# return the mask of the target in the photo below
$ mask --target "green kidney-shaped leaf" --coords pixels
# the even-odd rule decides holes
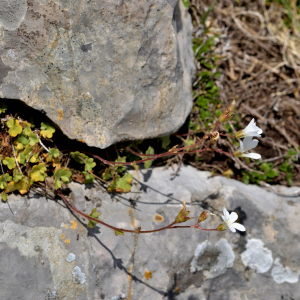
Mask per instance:
[[[19,124],[19,121],[12,118],[6,123],[9,128],[10,128],[9,130],[9,134],[13,137],[15,137],[22,132],[22,128]]]
[[[118,174],[108,187],[107,190],[110,192],[126,193],[131,191],[131,185],[130,185],[133,179],[131,174],[126,174],[121,178]]]
[[[47,162],[48,162],[52,161],[54,158],[58,158],[60,154],[58,149],[52,148],[51,148],[48,153],[47,156],[48,154],[47,160],[46,158]]]
[[[99,218],[99,216],[102,214],[96,211],[98,210],[95,208],[94,208],[89,216],[95,219],[101,220]],[[94,228],[95,224],[96,224],[98,223],[92,220],[89,220],[87,227],[90,228]]]
[[[18,142],[24,144],[22,145],[27,145],[28,144],[28,140],[26,136],[23,134],[19,134],[18,137]]]
[[[62,183],[61,180],[65,183],[68,183],[70,180],[71,175],[72,177],[72,172],[67,168],[61,168],[63,169],[58,169],[55,171],[53,176],[55,180],[54,185],[55,189],[56,189],[60,188]]]
[[[1,175],[0,178],[0,187],[1,189],[5,189],[7,185],[6,182],[8,182],[12,180],[12,178],[7,172],[5,175]]]
[[[14,182],[18,182],[24,178],[22,177],[24,177],[22,173],[21,173],[16,169],[14,169],[13,174],[13,180]]]
[[[88,160],[88,156],[87,156],[83,153],[81,153],[77,151],[76,152],[72,152],[70,153],[72,158],[77,162],[81,164],[84,164],[86,160],[87,158]]]
[[[47,169],[44,163],[40,163],[40,164],[33,166],[32,170],[31,170],[30,174],[29,174],[32,179],[37,182],[38,181],[44,181],[45,177],[45,172]]]
[[[85,171],[91,171],[96,165],[96,163],[95,163],[93,158],[89,158],[85,160],[86,165],[85,166]]]
[[[84,183],[87,184],[92,183],[94,182],[94,178],[96,178],[91,174],[85,171],[84,171],[81,173],[85,176],[85,180]]]
[[[33,146],[39,142],[39,139],[35,133],[29,133],[28,135],[29,141],[29,145],[32,146]]]
[[[42,122],[41,125],[41,132],[40,132],[43,137],[46,138],[52,138],[54,131],[55,133],[55,128],[47,122]]]
[[[15,163],[15,159],[13,158],[7,157],[3,160],[3,164],[5,165],[10,169],[14,169],[16,165]]]

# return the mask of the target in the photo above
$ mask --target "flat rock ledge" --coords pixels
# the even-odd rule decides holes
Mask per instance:
[[[119,141],[141,139],[167,135],[179,129],[185,121],[192,107],[191,78],[195,71],[192,43],[192,27],[191,18],[180,0],[133,0],[129,1],[115,0],[54,0],[0,0],[0,97],[13,100],[21,100],[31,107],[44,112],[69,138],[83,141],[90,146],[105,148]]]
[[[156,229],[171,223],[181,207],[182,201],[189,201],[188,207],[195,219],[203,208],[215,214],[202,224],[206,228],[214,228],[222,222],[220,217],[223,207],[239,213],[239,220],[247,229],[245,234],[233,233],[229,231],[208,233],[194,229],[168,230],[151,234],[116,236],[112,230],[98,225],[93,229],[86,229],[87,221],[71,213],[62,203],[33,192],[26,196],[9,195],[8,203],[0,203],[0,299],[92,300],[118,300],[122,299],[141,300],[225,300],[251,300],[290,299],[299,300],[300,290],[299,278],[300,270],[300,228],[299,223],[300,197],[281,197],[259,186],[248,185],[222,177],[211,177],[210,172],[202,172],[185,165],[176,176],[173,169],[156,168],[132,173],[134,177],[133,193],[117,195],[109,194],[97,183],[86,186],[71,182],[68,197],[75,207],[87,213],[96,207],[101,214],[100,218],[110,224],[125,228]],[[297,188],[277,186],[278,190],[286,194],[294,192]]]

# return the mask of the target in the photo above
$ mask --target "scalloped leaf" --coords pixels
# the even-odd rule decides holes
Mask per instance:
[[[14,182],[18,182],[24,178],[22,177],[24,177],[22,173],[21,173],[16,169],[14,169],[13,174],[13,180]]]
[[[92,183],[94,182],[94,178],[96,178],[91,174],[85,171],[84,171],[81,173],[85,176],[85,180],[84,183],[87,184]]]
[[[21,142],[24,146],[28,144],[28,138],[23,134],[19,134],[17,139],[20,144]]]
[[[29,145],[32,146],[33,146],[39,142],[39,139],[35,133],[32,132],[28,134],[29,141]]]
[[[9,134],[13,137],[15,137],[22,132],[22,128],[19,124],[19,121],[12,118],[6,123],[9,128],[10,128],[9,130]]]
[[[13,158],[7,157],[3,160],[3,164],[7,166],[9,170],[10,169],[14,169],[16,165],[15,159]]]
[[[7,201],[7,193],[6,195],[3,191],[1,194],[1,197],[4,202]]]
[[[5,189],[7,185],[6,182],[8,182],[12,180],[12,178],[7,172],[5,175],[1,175],[0,178],[0,187],[1,189]]]
[[[9,183],[5,190],[1,195],[1,198],[3,194],[8,194],[6,193],[12,192],[17,190],[21,193],[19,194],[24,194],[28,192],[29,189],[33,182],[33,180],[29,180],[31,179],[24,177],[21,181],[17,182],[12,181],[10,182]]]
[[[63,169],[58,169],[55,171],[53,176],[55,180],[54,185],[55,189],[56,189],[60,188],[62,184],[61,179],[64,183],[68,183],[70,180],[71,175],[72,177],[72,172],[67,168],[61,168]]]
[[[24,164],[22,165],[26,164],[26,157],[24,153],[25,152],[20,152],[22,153],[19,153],[17,157],[17,162],[18,160],[19,164]]]
[[[45,173],[47,169],[44,163],[40,163],[40,164],[33,166],[33,167],[29,175],[33,180],[37,182],[38,181],[44,181],[45,179]]]
[[[24,149],[24,145],[22,143],[16,142],[16,149],[19,150],[19,151]]]
[[[52,138],[54,131],[55,133],[55,128],[50,124],[47,122],[42,122],[41,125],[41,132],[40,132],[43,137],[46,138]]]
[[[96,165],[96,163],[95,163],[93,158],[89,158],[85,160],[85,171],[91,171]]]
[[[24,127],[23,132],[24,134],[28,136],[31,132],[32,134],[31,125],[32,127],[31,123],[27,122],[28,121],[23,121],[23,123],[22,123]]]
[[[94,208],[89,216],[95,219],[101,220],[99,218],[99,216],[102,214],[96,211],[98,210],[95,208]],[[92,220],[89,220],[87,227],[90,228],[94,228],[94,226],[98,223]]]
[[[51,148],[47,154],[47,156],[46,161],[49,162],[53,161],[54,159],[59,157],[60,153],[58,149],[52,148]]]
[[[121,174],[126,171],[126,166],[119,165],[118,164],[117,169],[118,174]],[[115,161],[118,162],[126,162],[126,156],[122,157],[117,157],[119,158]]]
[[[111,166],[109,166],[109,167],[105,169],[106,170],[102,173],[101,177],[102,175],[103,180],[107,181],[108,180],[112,177],[113,177],[114,172],[114,168]]]
[[[85,164],[85,162],[88,158],[88,156],[87,156],[83,153],[81,153],[77,151],[75,152],[71,152],[70,154],[73,159],[77,162],[81,164]]]
[[[131,191],[131,184],[133,179],[132,178],[132,174],[126,174],[121,178],[118,174],[115,178],[107,188],[108,192],[127,193]]]

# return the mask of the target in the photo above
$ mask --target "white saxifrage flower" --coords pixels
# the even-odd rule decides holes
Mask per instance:
[[[238,218],[238,217],[237,213],[233,212],[230,215],[229,212],[225,209],[227,208],[223,208],[223,216],[221,216],[223,220],[228,227],[232,232],[236,232],[236,230],[242,231],[246,231],[246,228],[242,225],[238,223],[235,223],[235,222]]]
[[[255,140],[252,140],[252,136],[247,136],[242,142],[240,139],[240,148],[236,151],[234,153],[235,156],[240,157],[247,157],[255,159],[260,159],[261,157],[261,155],[257,153],[243,153],[255,148],[258,144],[258,140],[254,139]]]
[[[254,118],[253,118],[246,128],[237,132],[236,134],[236,138],[242,138],[250,136],[248,137],[261,137],[262,131],[263,133],[262,129],[257,126],[256,125]]]

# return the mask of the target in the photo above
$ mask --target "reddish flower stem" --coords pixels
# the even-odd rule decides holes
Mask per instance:
[[[168,229],[180,228],[196,228],[207,231],[214,231],[217,229],[204,229],[199,226],[195,227],[195,225],[185,226],[172,226],[177,223],[175,221],[168,225],[162,228],[153,230],[132,230],[114,227],[100,220],[93,218],[86,214],[78,210],[69,203],[69,202],[64,196],[61,191],[57,190],[58,195],[59,195],[67,206],[72,210],[83,216],[88,219],[112,229],[115,231],[119,231],[133,233],[151,233],[160,231]]]

